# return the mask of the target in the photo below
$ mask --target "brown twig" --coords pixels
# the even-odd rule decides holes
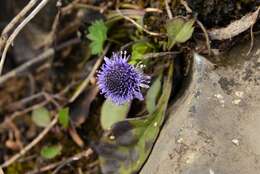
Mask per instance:
[[[199,25],[203,32],[206,39],[206,43],[208,51],[208,54],[211,55],[211,50],[210,41],[207,30],[206,29],[202,23],[198,20],[196,20],[197,24]]]
[[[17,117],[23,115],[36,109],[43,106],[47,105],[49,102],[54,101],[55,97],[56,99],[60,99],[62,95],[63,95],[68,92],[71,88],[77,84],[78,83],[71,83],[63,89],[63,90],[56,94],[52,95],[48,94],[49,96],[49,97],[45,99],[45,100],[41,102],[31,106],[21,111],[17,111],[14,113],[8,116],[6,116],[5,120],[0,124],[0,128],[1,127],[5,126],[6,123],[13,120]],[[37,98],[38,97],[42,97],[42,96],[46,97],[46,93],[45,92],[41,92],[33,96],[29,97],[22,100],[20,101],[24,102],[28,102],[32,100]],[[59,104],[56,103],[55,105],[56,107],[60,107]]]
[[[106,9],[97,6],[86,4],[78,3],[74,5],[76,6],[74,7],[78,8],[82,8],[89,9],[101,12],[102,12]]]
[[[40,43],[35,46],[38,50],[39,49],[45,46],[45,47],[50,46],[53,42],[54,39],[51,37],[49,36],[51,35],[55,36],[56,42],[59,41],[60,38],[63,38],[72,33],[76,31],[80,25],[81,23],[81,19],[85,16],[81,14],[76,16],[76,18],[65,26],[65,28],[60,30],[59,32],[54,32],[52,31],[57,30],[58,23],[60,18],[65,15],[69,13],[72,9],[76,7],[76,2],[78,2],[78,0],[77,0],[75,1],[74,1],[68,5],[60,9],[60,14],[57,14],[55,17],[54,22],[52,26],[52,29],[45,40],[41,43]],[[54,35],[50,33],[55,33],[55,35]]]
[[[15,143],[16,148],[15,146],[16,151],[18,148],[19,150],[23,148],[23,145],[21,141],[21,134],[19,130],[15,124],[11,121],[8,121],[6,125],[8,129],[9,128],[13,131],[14,137],[14,141],[13,140],[11,141],[16,142]]]
[[[58,168],[52,173],[58,172],[61,167],[65,165],[74,161],[80,160],[81,159],[85,157],[85,158],[89,158],[89,157],[93,152],[93,150],[89,148],[88,149],[81,152],[73,156],[58,162],[50,164],[39,169],[38,169],[31,171],[30,171],[25,174],[35,174],[45,172],[51,170],[55,168]]]
[[[17,111],[9,116],[6,117],[5,121],[0,124],[0,127],[6,123],[6,121],[13,120],[17,117],[23,115],[36,109],[43,106],[47,105],[50,101],[46,100],[44,101],[39,103],[25,109],[21,111]]]
[[[80,2],[80,0],[75,0],[68,5],[62,8],[61,11],[62,15],[68,14],[75,6],[76,4]]]
[[[38,99],[42,97],[44,97],[44,92],[41,92],[34,94],[24,98],[11,104],[6,107],[8,108],[12,108],[7,110],[15,110],[20,107],[25,105],[30,102],[36,99]]]
[[[93,150],[89,148],[89,149],[86,150],[74,156],[69,158],[66,160],[62,161],[62,163],[54,170],[52,174],[54,174],[58,173],[58,172],[61,168],[69,163],[74,162],[72,161],[77,161],[84,157],[89,157],[93,152]]]
[[[252,25],[250,29],[250,34],[251,38],[250,47],[247,53],[248,56],[251,52],[254,46],[254,39],[253,26],[255,25]]]
[[[40,44],[36,45],[36,49],[37,47],[38,49],[43,47],[47,48],[54,43],[54,42],[57,38],[57,32],[61,16],[62,16],[62,12],[66,13],[65,12],[67,11],[62,11],[63,8],[65,8],[65,7],[61,8],[61,4],[62,5],[60,0],[59,0],[56,5],[56,6],[58,9],[58,11],[54,19],[54,22],[52,24],[51,30],[47,35],[42,43],[38,43]]]
[[[110,43],[109,45],[108,43],[104,50],[102,54],[97,60],[90,73],[87,77],[82,83],[73,95],[69,100],[70,103],[74,101],[82,92],[87,86],[90,80],[94,75],[101,64],[103,60],[103,59],[110,47]]]
[[[30,22],[31,19],[35,17],[35,15],[50,1],[48,0],[42,0],[28,16],[18,25],[10,36],[7,40],[4,48],[0,62],[0,74],[1,76],[4,64],[6,57],[7,52],[10,46],[13,42],[15,38],[25,26],[26,25]]]
[[[58,120],[58,114],[56,114],[54,118],[51,122],[37,137],[30,143],[26,146],[18,153],[13,156],[2,164],[1,163],[0,167],[5,168],[12,164],[18,159],[25,154],[32,148],[41,141],[44,137],[57,122]]]
[[[124,51],[125,50],[136,42],[132,41],[131,41],[127,43],[120,47],[120,51]]]
[[[44,95],[46,99],[47,100],[54,104],[55,107],[59,109],[61,108],[61,105],[57,102],[56,101],[53,96],[47,93],[44,93]]]
[[[180,0],[180,2],[184,7],[188,13],[192,13],[192,9],[190,8],[185,0]]]
[[[2,32],[0,42],[0,52],[1,52],[8,38],[8,34],[17,24],[34,6],[39,0],[32,0],[18,13],[4,29]]]
[[[136,22],[136,21],[129,17],[123,14],[120,10],[121,9],[116,9],[116,10],[120,16],[124,18],[124,19],[129,21],[133,24],[138,28],[142,30],[146,33],[152,36],[161,36],[164,34],[160,33],[154,32],[148,30]]]
[[[170,2],[167,0],[163,1],[165,2],[165,6],[167,14],[170,20],[171,18],[172,20],[173,16],[171,10],[168,3]]]
[[[145,59],[156,58],[166,56],[172,55],[176,55],[180,53],[181,52],[159,52],[155,53],[148,53],[143,56],[144,61]]]
[[[56,39],[56,35],[58,28],[61,15],[61,11],[60,7],[58,7],[58,11],[55,17],[54,21],[52,25],[52,28],[49,34],[48,34],[46,38],[48,39],[45,41],[49,44],[47,44],[44,46],[47,47],[54,43],[54,42]],[[46,41],[50,40],[49,42]]]
[[[144,11],[147,12],[152,12],[161,13],[164,12],[160,9],[156,8],[145,8]]]
[[[46,60],[51,56],[54,55],[55,51],[58,51],[68,46],[75,45],[73,44],[78,44],[80,41],[79,37],[74,39],[70,40],[62,44],[55,48],[50,48],[46,50],[41,54],[35,58],[34,59],[30,59],[30,61],[26,62],[15,69],[2,76],[0,76],[0,85],[1,85],[5,82],[11,78],[15,77],[15,76],[19,75],[29,68],[40,62],[42,62]]]
[[[3,170],[0,166],[0,174],[4,174]]]

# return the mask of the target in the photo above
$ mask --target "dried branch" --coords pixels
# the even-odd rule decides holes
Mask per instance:
[[[5,168],[12,164],[18,159],[25,154],[37,144],[39,143],[50,130],[57,122],[58,120],[58,114],[56,114],[54,118],[51,122],[37,137],[30,143],[26,146],[18,153],[13,156],[8,160],[4,162],[4,163],[0,165],[0,167]]]
[[[181,0],[180,2],[184,7],[188,13],[192,13],[192,9],[190,8],[185,0]]]
[[[72,45],[77,44],[81,41],[80,40],[79,38],[75,38],[73,39],[68,41],[62,44],[55,48],[50,48],[45,51],[41,54],[35,58],[34,59],[30,59],[30,61],[26,62],[15,69],[2,76],[0,76],[0,85],[1,85],[11,78],[12,78],[20,74],[29,68],[38,63],[47,60],[50,56],[54,55],[55,51],[58,51],[64,48]]]
[[[208,51],[208,54],[211,55],[211,50],[210,41],[207,30],[206,29],[202,23],[198,20],[196,20],[197,24],[199,25],[203,32],[206,39],[206,43]]]
[[[0,62],[0,74],[1,76],[4,64],[6,57],[7,52],[10,46],[13,42],[15,38],[25,26],[29,21],[30,23],[30,21],[50,0],[42,0],[30,14],[20,23],[7,40],[2,55]]]
[[[116,9],[116,10],[120,16],[121,16],[125,19],[129,21],[133,24],[138,28],[142,30],[146,33],[152,36],[160,36],[164,35],[161,33],[153,32],[148,30],[136,22],[136,21],[129,17],[125,15],[118,9]]]
[[[0,174],[4,174],[3,170],[0,166]]]
[[[2,32],[0,42],[0,53],[3,48],[8,38],[8,34],[17,24],[34,6],[39,0],[32,0],[18,13],[4,29]]]
[[[90,80],[94,75],[101,64],[103,60],[103,59],[110,47],[110,44],[108,44],[104,50],[101,56],[99,57],[94,66],[92,69],[92,70],[85,80],[84,80],[80,86],[70,99],[69,102],[73,102],[82,92],[85,88],[86,89],[87,86]]]
[[[165,6],[167,14],[169,18],[170,19],[174,18],[173,17],[171,10],[168,3],[170,2],[167,0],[165,0]]]
[[[173,56],[181,53],[176,51],[174,52],[163,52],[149,53],[145,54],[143,57],[144,60],[147,59],[155,58],[167,56]]]
[[[35,174],[45,172],[51,170],[55,168],[57,168],[53,173],[56,171],[57,172],[60,168],[66,164],[70,163],[74,161],[77,161],[83,158],[89,158],[90,156],[93,152],[93,150],[89,148],[88,149],[81,152],[73,156],[58,162],[50,164],[39,169],[27,172],[26,174]]]
[[[13,120],[17,117],[23,115],[36,109],[40,107],[42,107],[48,104],[49,103],[54,101],[54,99],[60,99],[62,95],[63,95],[69,91],[72,87],[76,85],[76,83],[71,83],[63,89],[63,90],[56,94],[50,95],[50,93],[48,98],[47,98],[43,101],[39,103],[33,105],[21,111],[14,112],[14,113],[6,117],[4,121],[0,124],[0,128],[2,127],[8,122]],[[37,95],[40,97],[42,96],[46,97],[46,93],[45,92],[41,92]],[[55,105],[57,106],[57,102]]]

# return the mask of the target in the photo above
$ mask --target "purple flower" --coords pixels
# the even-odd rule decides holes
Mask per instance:
[[[121,52],[119,53],[113,53],[112,58],[110,59],[106,57],[104,58],[105,62],[102,66],[100,71],[98,71],[97,78],[97,82],[101,91],[101,94],[104,94],[105,97],[111,100],[115,103],[119,105],[132,100],[135,98],[142,100],[144,99],[141,91],[141,87],[146,88],[150,87],[148,85],[150,77],[145,75],[139,70],[132,65],[127,63],[128,59],[131,56],[126,56],[126,52]]]

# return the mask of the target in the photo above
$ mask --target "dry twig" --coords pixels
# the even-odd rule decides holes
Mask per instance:
[[[82,83],[79,88],[79,89],[76,90],[76,91],[70,99],[69,101],[70,103],[74,101],[82,92],[85,88],[86,89],[87,86],[90,80],[94,75],[101,64],[103,60],[103,59],[110,47],[110,44],[108,44],[105,48],[102,54],[98,59],[92,69],[90,73],[87,77]]]
[[[180,0],[180,2],[184,7],[188,13],[192,13],[192,12],[191,8],[190,8],[185,0]]]
[[[21,135],[20,131],[14,123],[10,120],[7,123],[6,121],[7,125],[6,123],[7,128],[11,128],[9,129],[12,130],[14,135],[14,140],[8,141],[6,141],[6,146],[12,149],[21,150],[23,147],[23,145],[21,141]],[[12,142],[14,143],[11,143]]]
[[[4,64],[6,57],[7,52],[10,46],[13,42],[15,38],[20,32],[29,21],[30,23],[30,21],[46,4],[50,1],[48,0],[42,0],[30,14],[18,25],[8,39],[7,39],[4,50],[3,51],[2,56],[0,62],[0,74],[1,76]]]
[[[254,46],[254,39],[253,26],[255,25],[252,25],[250,29],[250,34],[251,38],[250,47],[247,53],[248,56],[251,52]]]
[[[8,160],[4,162],[4,163],[0,165],[0,167],[5,168],[12,164],[18,159],[25,154],[37,144],[39,143],[50,130],[57,122],[58,120],[58,114],[56,114],[54,118],[51,122],[37,137],[30,143],[26,146],[18,153],[13,156]]]
[[[148,53],[143,56],[144,61],[146,59],[156,58],[166,56],[173,56],[178,54],[181,52],[158,52],[156,53]]]
[[[0,174],[4,174],[3,170],[0,166]]]
[[[198,20],[196,20],[197,24],[199,25],[203,32],[206,39],[206,43],[208,51],[208,54],[211,55],[211,50],[210,41],[207,30],[206,29],[202,23]]]
[[[167,14],[169,18],[170,19],[174,18],[173,17],[171,10],[168,3],[170,2],[167,0],[165,0],[165,5]]]
[[[0,42],[0,51],[1,53],[2,49],[4,46],[8,38],[8,34],[17,24],[34,6],[39,0],[32,0],[18,13],[4,29],[2,32]]]
[[[79,160],[84,157],[89,157],[93,152],[93,150],[89,148],[90,149],[84,150],[86,151],[81,152],[78,154],[72,157],[71,157],[66,160],[62,161],[62,162],[53,172],[53,174],[54,174],[58,173],[61,168],[69,163],[71,163],[71,162]]]
[[[138,28],[142,30],[146,33],[152,36],[161,36],[164,34],[160,33],[154,32],[148,30],[139,24],[134,20],[131,18],[123,14],[120,10],[121,9],[116,9],[116,10],[120,16],[121,16],[125,19],[129,21],[133,24]]]
[[[58,51],[68,46],[75,45],[73,44],[78,44],[80,41],[79,37],[74,39],[70,40],[62,44],[56,48],[50,48],[46,50],[41,54],[35,58],[34,59],[30,59],[30,61],[26,62],[15,69],[2,76],[0,76],[0,85],[1,85],[9,79],[21,74],[23,72],[29,68],[40,62],[42,62],[46,60],[51,56],[54,55],[55,51]]]
[[[31,171],[27,172],[26,174],[35,174],[45,172],[51,170],[55,168],[58,168],[52,173],[58,172],[59,169],[61,169],[61,167],[65,165],[74,161],[81,160],[79,159],[85,158],[89,158],[90,156],[93,152],[93,150],[89,148],[88,149],[81,152],[73,156],[58,162],[50,164],[39,169],[38,169]]]

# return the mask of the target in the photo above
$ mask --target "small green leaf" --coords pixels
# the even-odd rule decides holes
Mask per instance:
[[[193,24],[194,24],[194,20],[193,19],[186,21],[185,19],[181,18],[174,18],[176,19],[172,19],[166,22],[166,27],[168,39],[167,48],[170,49],[174,46],[175,43],[183,43],[190,39],[193,33],[194,29]]]
[[[61,145],[53,145],[51,146],[46,146],[41,149],[41,153],[40,151],[42,157],[46,159],[52,159],[61,153],[62,147]]]
[[[163,123],[167,106],[171,91],[172,85],[173,69],[173,65],[170,65],[169,71],[167,80],[163,82],[162,94],[159,99],[158,104],[154,112],[144,117],[126,119],[122,121],[115,123],[112,128],[111,131],[106,133],[102,138],[99,145],[96,147],[99,155],[99,158],[102,171],[103,174],[115,173],[126,174],[138,173],[138,172],[143,165],[150,153],[158,135],[161,127]]]
[[[69,124],[69,108],[62,108],[59,112],[59,123],[65,128],[67,128]]]
[[[48,110],[44,107],[40,107],[38,108],[34,110],[33,109],[32,115],[32,119],[35,124],[40,127],[45,127],[49,125],[51,121],[50,119],[50,115]]]
[[[154,47],[148,42],[144,41],[142,42],[138,42],[134,44],[133,43],[132,50],[131,59],[130,63],[132,64],[136,64],[137,63],[141,60],[142,60],[144,54],[151,52]]]
[[[156,108],[156,101],[160,91],[161,87],[161,81],[162,75],[160,75],[155,81],[150,88],[147,93],[146,98],[146,107],[149,113],[152,113]]]
[[[122,105],[119,105],[115,104],[111,101],[107,99],[103,104],[102,106],[101,113],[101,117],[100,119],[102,128],[106,130],[106,129],[110,129],[113,124],[117,122],[121,121],[126,118],[128,112],[130,107],[130,103],[129,102]]]
[[[103,52],[103,47],[105,40],[106,42],[107,36],[107,30],[108,30],[105,24],[102,20],[98,20],[91,24],[91,25],[88,29],[89,35],[88,33],[87,38],[91,40],[90,46],[91,50],[91,54],[96,55],[101,54],[102,50]]]

